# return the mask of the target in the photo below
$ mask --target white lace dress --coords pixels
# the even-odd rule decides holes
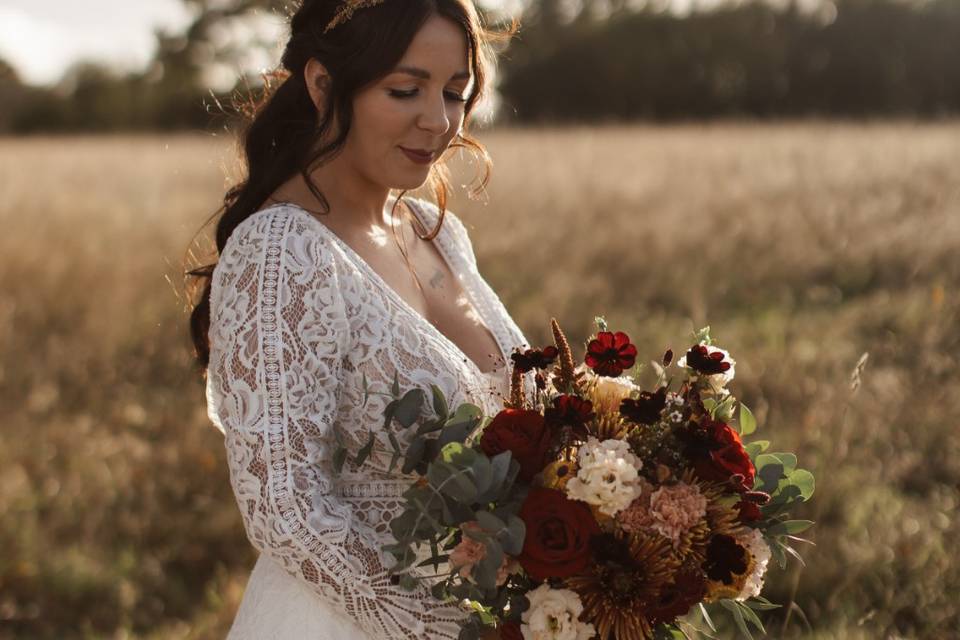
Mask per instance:
[[[211,354],[206,388],[209,418],[224,434],[231,482],[249,540],[260,553],[228,639],[327,640],[456,639],[465,611],[433,600],[425,585],[410,593],[392,584],[385,569],[391,563],[380,547],[391,540],[387,523],[400,507],[400,495],[415,476],[386,475],[391,456],[375,452],[358,471],[348,463],[340,475],[333,474],[331,462],[338,437],[353,457],[374,429],[378,448],[391,449],[383,427],[384,396],[372,395],[362,408],[364,374],[372,390],[388,391],[396,373],[402,390],[437,384],[453,406],[465,401],[479,405],[489,416],[500,409],[508,388],[508,357],[515,347],[530,347],[497,296],[479,273],[469,237],[461,221],[450,210],[434,243],[496,339],[505,363],[495,371],[483,373],[457,346],[400,297],[360,256],[312,215],[293,204],[278,204],[253,214],[232,232],[214,272],[211,295]],[[425,229],[432,229],[439,214],[435,205],[415,199],[413,208]],[[402,447],[407,443],[406,432],[395,426]],[[529,373],[525,389],[532,394],[533,380]]]

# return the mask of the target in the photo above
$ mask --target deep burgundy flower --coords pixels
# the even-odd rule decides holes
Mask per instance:
[[[691,422],[691,427],[684,436],[687,442],[687,457],[693,461],[697,476],[703,480],[725,483],[730,483],[737,492],[749,491],[753,486],[755,478],[755,467],[744,447],[738,433],[725,423],[705,417],[699,426]]]
[[[710,375],[722,373],[730,369],[731,363],[724,361],[724,354],[718,351],[710,353],[705,345],[695,345],[686,353],[686,365],[692,368],[699,373],[706,375]]]
[[[746,549],[737,542],[733,537],[723,534],[716,534],[710,540],[707,547],[706,559],[703,564],[703,568],[708,578],[729,585],[733,584],[735,575],[742,575],[746,572],[748,559]]]
[[[511,354],[511,358],[514,363],[516,368],[524,374],[534,369],[544,369],[553,364],[559,352],[556,346],[547,346],[542,349],[529,349],[521,353],[517,352]]]
[[[570,426],[574,434],[584,439],[587,437],[586,424],[595,417],[592,402],[571,394],[560,394],[553,399],[553,406],[545,408],[544,415],[546,423],[554,428]]]
[[[521,565],[531,578],[542,581],[551,578],[564,578],[578,573],[588,566],[592,557],[590,544],[592,537],[600,534],[601,530],[588,505],[583,502],[568,499],[563,491],[532,486],[519,512],[519,517],[526,525],[526,534],[522,551],[518,558]]]
[[[588,344],[585,362],[597,375],[612,377],[616,377],[634,365],[637,353],[636,347],[631,343],[627,334],[620,332],[612,333],[607,331],[603,331],[598,333],[595,339],[591,340]]]
[[[746,500],[742,500],[736,504],[739,514],[740,521],[744,523],[751,523],[762,519],[762,514],[757,504]]]
[[[668,367],[673,360],[674,353],[673,353],[672,349],[668,349],[665,353],[662,359],[662,363],[663,367]]]
[[[642,391],[637,399],[625,398],[620,405],[620,413],[629,420],[638,424],[652,425],[659,421],[662,412],[666,405],[666,399],[667,387],[661,387],[654,393]]]
[[[661,589],[657,599],[652,605],[649,611],[650,620],[654,623],[671,623],[677,618],[688,613],[692,606],[702,601],[706,593],[706,581],[702,571],[695,567],[685,566],[675,576],[674,582]]]
[[[502,409],[485,428],[479,440],[480,449],[488,456],[492,457],[508,449],[520,465],[519,478],[524,482],[528,482],[547,465],[547,452],[551,442],[550,432],[539,412],[531,410]]]
[[[521,626],[514,622],[506,622],[500,629],[500,636],[501,640],[523,640],[523,636],[521,630]]]

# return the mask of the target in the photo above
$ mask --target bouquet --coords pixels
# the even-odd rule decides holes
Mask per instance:
[[[715,631],[709,610],[726,609],[743,635],[750,638],[750,625],[764,632],[757,612],[778,607],[760,595],[771,558],[784,568],[787,554],[801,558],[791,543],[813,522],[789,519],[788,510],[812,496],[815,480],[792,453],[770,453],[768,440],[744,441],[756,431],[756,418],[727,390],[737,364],[728,352],[712,343],[708,327],[694,334],[694,343],[675,363],[670,349],[652,366],[657,379],[651,390],[642,389],[636,348],[625,333],[609,331],[603,318],[595,318],[599,331],[587,340],[583,361],[575,365],[572,351],[556,320],[551,320],[555,345],[512,353],[511,392],[501,411],[491,418],[469,403],[451,410],[437,386],[430,385],[432,411],[424,412],[428,392],[414,388],[402,394],[395,380],[384,415],[393,457],[390,467],[418,477],[404,494],[404,507],[389,525],[395,541],[383,549],[397,562],[390,568],[400,586],[411,589],[425,580],[438,600],[457,600],[471,609],[459,638],[478,639],[485,625],[499,627],[501,637],[513,640],[643,640],[688,637],[682,618],[695,609]],[[390,425],[415,430],[403,449]],[[536,387],[529,396],[524,389],[524,375],[533,371]],[[361,465],[374,439],[357,455]],[[341,468],[347,454],[340,449],[336,462]]]

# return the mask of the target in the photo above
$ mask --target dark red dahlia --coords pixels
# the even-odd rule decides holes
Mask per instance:
[[[724,354],[718,351],[710,353],[705,345],[695,345],[686,353],[686,365],[692,368],[699,373],[706,375],[710,375],[722,373],[730,369],[731,363],[724,361]]]
[[[559,352],[556,346],[547,346],[542,349],[529,349],[521,353],[517,352],[511,354],[511,358],[516,368],[524,374],[534,369],[544,369],[553,364]]]
[[[652,425],[659,421],[662,412],[666,405],[666,399],[667,387],[662,387],[655,392],[642,391],[637,399],[625,398],[620,404],[620,413],[629,420],[638,424]]]
[[[631,343],[627,334],[620,332],[613,333],[606,331],[601,331],[588,344],[585,362],[599,376],[616,377],[634,365],[637,353],[636,347]]]
[[[746,572],[748,560],[746,549],[732,537],[724,534],[717,534],[712,537],[708,543],[706,557],[703,568],[708,578],[731,586],[734,581],[734,576],[742,575]]]
[[[564,426],[570,426],[574,435],[585,439],[587,436],[586,423],[595,417],[592,402],[571,394],[560,394],[553,399],[553,406],[545,409],[544,416],[546,423],[552,427],[557,428]]]
[[[688,613],[691,607],[702,601],[706,593],[706,582],[703,572],[695,567],[685,566],[676,574],[674,582],[662,588],[658,597],[649,611],[651,622],[658,623],[669,623]]]

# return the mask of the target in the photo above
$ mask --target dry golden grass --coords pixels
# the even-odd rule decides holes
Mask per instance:
[[[801,606],[815,630],[807,632],[796,612],[784,631],[780,613],[767,616],[769,637],[842,638],[957,638],[960,625],[960,424],[960,296],[960,125],[807,123],[500,131],[483,135],[497,164],[486,205],[457,196],[451,206],[469,226],[481,269],[533,343],[546,343],[553,314],[576,344],[590,332],[593,313],[630,334],[647,359],[686,347],[691,329],[710,323],[715,338],[739,360],[734,392],[756,411],[763,436],[796,453],[819,478],[818,494],[803,514],[819,521],[806,569],[772,573],[769,597]],[[223,194],[231,150],[224,139],[198,136],[4,139],[0,145],[0,397],[7,406],[0,474],[0,638],[215,638],[224,636],[254,560],[229,488],[221,436],[206,420],[201,380],[192,370],[179,277],[184,249]],[[863,352],[870,354],[859,393],[849,393],[849,373]],[[461,165],[457,175],[466,183],[473,175]]]

